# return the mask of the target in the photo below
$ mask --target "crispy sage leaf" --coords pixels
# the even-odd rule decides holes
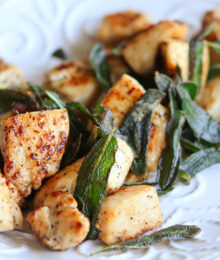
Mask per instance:
[[[107,181],[110,170],[115,161],[115,155],[117,148],[117,141],[113,130],[110,134],[101,138],[92,148],[84,160],[79,172],[77,180],[75,189],[74,196],[78,202],[80,210],[90,219],[91,227],[90,232],[87,238],[93,239],[97,237],[97,230],[95,225],[99,211],[106,194]]]
[[[193,142],[186,138],[182,137],[181,139],[181,143],[184,148],[189,151],[193,152],[197,152],[201,150],[202,149],[199,145],[194,142]]]
[[[189,43],[190,49],[189,53],[190,65],[190,74],[189,76],[190,80],[191,80],[197,84],[198,88],[197,95],[199,92],[201,87],[202,79],[203,56],[203,54],[205,46],[203,39],[207,36],[215,29],[216,25],[215,21],[214,23],[211,24],[204,30],[199,34],[190,40],[190,45]]]
[[[210,42],[208,41],[207,43],[210,48],[214,49],[216,53],[220,54],[220,42]]]
[[[189,94],[192,100],[195,100],[198,90],[198,86],[193,82],[185,82],[181,84],[181,88],[182,86]]]
[[[67,60],[70,58],[68,56],[63,49],[60,48],[56,50],[52,53],[52,56],[63,60]]]
[[[179,95],[181,99],[181,103],[182,109],[185,114],[186,120],[189,126],[192,130],[197,139],[201,139],[212,144],[220,144],[220,124],[215,121],[210,115],[193,101],[185,90],[181,88],[177,88]]]
[[[106,58],[105,50],[103,45],[99,43],[98,43],[94,45],[90,52],[89,56],[89,60],[92,67],[95,72],[96,76],[97,79],[100,84],[105,90],[106,91],[108,91],[111,87],[112,86],[110,76],[110,70],[108,62]]]
[[[208,148],[194,153],[185,159],[180,166],[179,172],[180,174],[180,178],[185,181],[187,180],[188,181],[193,177],[199,172],[206,168],[207,168],[217,163],[220,163],[220,149],[210,148]]]
[[[181,157],[181,149],[180,140],[185,119],[181,111],[177,110],[177,106],[173,95],[171,89],[169,91],[170,102],[171,118],[167,125],[166,134],[166,147],[163,151],[160,159],[158,165],[157,176],[157,180],[159,184],[160,189],[163,191],[171,187],[176,178]]]
[[[14,89],[0,89],[0,114],[3,113],[7,112],[14,109],[17,104],[19,104],[26,105],[27,107],[31,106],[35,107],[35,103],[33,98],[25,92]]]
[[[145,174],[147,165],[147,157],[148,145],[150,136],[151,124],[151,120],[152,112],[164,96],[164,93],[158,90],[153,89],[149,89],[141,99],[136,102],[132,110],[128,114],[125,118],[120,128],[120,132],[127,137],[128,142],[133,149],[135,156],[131,169],[133,173],[137,175],[141,175]]]
[[[209,73],[208,78],[209,80],[213,78],[218,77],[220,76],[220,64],[212,64],[209,69]]]
[[[194,238],[201,231],[200,228],[194,225],[175,225],[160,230],[152,233],[149,235],[141,237],[137,239],[134,239],[109,246],[106,247],[92,254],[93,255],[109,251],[119,251],[129,249],[142,249],[147,248],[152,245],[159,243],[165,240],[167,241],[172,240],[185,240]]]

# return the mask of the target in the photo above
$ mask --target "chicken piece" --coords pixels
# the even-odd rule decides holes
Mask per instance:
[[[71,164],[60,171],[48,180],[46,182],[40,189],[36,194],[34,198],[34,207],[36,208],[41,206],[48,195],[49,194],[53,192],[58,191],[67,192],[71,194],[75,194],[74,193],[76,182],[80,168],[84,159],[84,157],[80,159]]]
[[[121,12],[105,16],[98,30],[97,35],[98,41],[104,42],[106,44],[115,44],[142,30],[146,28],[150,25],[150,20],[147,14],[131,11],[124,11],[126,12]]]
[[[32,188],[37,189],[39,188],[43,179],[52,175],[58,171],[65,147],[69,132],[69,123],[67,109],[59,109],[57,110],[51,110],[22,114],[0,121],[0,148],[4,161],[4,173],[8,180],[18,188],[23,197],[29,196]]]
[[[201,106],[202,106],[202,97],[204,96],[204,92],[207,81],[209,71],[210,61],[210,57],[209,48],[206,41],[204,41],[204,46],[202,58],[202,62],[201,79],[201,85],[199,93],[196,98],[196,102]]]
[[[114,125],[115,127],[119,127],[127,113],[131,110],[134,104],[144,95],[145,91],[143,87],[133,78],[130,76],[126,74],[124,74],[120,79],[119,81],[115,83],[113,87],[111,88],[102,102],[102,104],[106,107],[110,109],[113,114],[114,118]]]
[[[121,77],[124,74],[129,74],[130,70],[128,66],[121,57],[114,55],[110,54],[112,55],[107,55],[107,60],[110,67],[110,75],[111,81],[113,84],[117,82]]]
[[[184,41],[175,40],[171,39],[167,39],[166,41],[162,42],[161,47],[161,53],[166,72],[171,76],[175,78],[176,76],[176,72],[177,66],[180,68],[183,81],[187,81],[189,76],[189,43]]]
[[[210,41],[220,41],[220,11],[218,10],[213,10],[206,13],[203,19],[203,29],[204,29],[208,26],[213,22],[216,22],[217,26],[216,27],[212,32],[212,33],[207,36],[206,39]],[[216,52],[213,48],[210,48],[211,62],[216,64],[219,63],[220,63],[220,54]]]
[[[207,40],[214,41],[220,41],[220,11],[218,10],[211,10],[206,13],[203,18],[203,29],[204,29],[210,25],[214,22],[216,22],[216,26],[217,25],[213,31],[206,37]]]
[[[111,169],[109,173],[107,186],[107,190],[108,194],[109,194],[118,190],[123,184],[126,177],[128,173],[134,158],[133,153],[131,149],[124,140],[117,138],[117,142],[118,148],[115,155],[115,162]]]
[[[67,192],[71,194],[74,194],[75,187],[79,171],[82,164],[84,160],[84,157],[66,167],[51,178],[46,182],[36,194],[34,200],[34,207],[38,207],[42,205],[48,194],[52,192],[59,191]],[[122,186],[133,161],[133,153],[130,147],[126,143],[126,142],[118,138],[117,137],[118,148],[116,152],[115,158],[115,162],[111,169],[109,173],[107,188],[108,194],[117,190]]]
[[[20,68],[19,68],[14,65],[6,63],[1,59],[0,60],[0,89],[2,88],[6,88],[15,86],[24,87],[24,89],[27,85],[24,79],[24,75]]]
[[[43,244],[52,249],[57,250],[65,250],[69,248],[74,247],[81,243],[86,237],[90,229],[90,224],[88,218],[83,215],[77,208],[77,203],[75,199],[71,195],[66,192],[53,192],[49,194],[44,202],[42,207],[35,209],[28,214],[26,220],[36,235]]]
[[[2,232],[21,228],[23,225],[23,217],[20,209],[16,202],[13,199],[7,184],[6,178],[0,173],[0,232]]]
[[[147,231],[151,230],[162,225],[162,214],[160,208],[159,199],[155,188],[151,186],[143,185],[136,185],[138,186],[123,187],[115,193],[106,197],[101,207],[96,225],[99,231],[99,237],[105,244],[110,245],[118,242],[125,241],[130,239],[135,238]]]
[[[220,77],[215,77],[217,78],[214,78],[208,82],[204,90],[203,96],[202,99],[203,107],[216,121],[220,122]]]
[[[154,110],[152,114],[151,123],[151,130],[149,144],[148,149],[147,166],[146,177],[147,177],[149,172],[156,172],[159,159],[162,153],[162,152],[166,145],[166,129],[168,121],[168,112],[167,108],[160,104],[154,109]]]
[[[55,91],[61,95],[65,98],[70,101],[76,101],[84,104],[89,106],[95,102],[101,92],[101,90],[95,76],[94,72],[89,68],[83,65],[78,62],[69,61],[62,64],[52,70],[46,74],[46,87],[47,87]]]
[[[153,25],[146,29],[142,31],[133,37],[128,40],[122,49],[122,55],[127,63],[135,72],[141,75],[146,75],[153,72],[155,68],[156,64],[156,60],[158,52],[158,49],[160,45],[165,39],[169,38],[182,40],[185,38],[188,28],[186,24],[174,22],[166,21],[162,21],[157,24]]]

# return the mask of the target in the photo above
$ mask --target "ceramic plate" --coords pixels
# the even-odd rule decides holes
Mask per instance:
[[[220,6],[220,0],[166,0],[155,0],[151,1],[141,0],[113,0],[109,1],[93,0],[83,0],[77,1],[69,0],[0,0],[0,57],[19,66],[24,70],[27,80],[38,83],[42,82],[43,74],[55,65],[57,61],[51,58],[51,54],[57,47],[63,47],[74,59],[85,55],[94,42],[94,33],[101,18],[108,13],[121,10],[133,9],[147,12],[155,22],[163,19],[180,20],[188,23],[192,33],[200,28],[202,15],[206,11]],[[101,242],[95,241],[89,241],[82,243],[79,247],[62,252],[54,252],[42,246],[32,234],[16,231],[0,234],[0,260],[30,260],[38,259],[43,260],[54,259],[70,260],[101,259],[115,260],[144,259],[176,260],[183,259],[220,259],[220,190],[219,186],[220,180],[220,165],[216,165],[200,173],[194,178],[189,186],[178,184],[172,192],[161,198],[161,205],[164,221],[164,227],[178,223],[197,225],[203,229],[195,241],[172,242],[156,245],[147,250],[138,250],[114,254],[102,255],[88,258],[89,253],[101,247]]]

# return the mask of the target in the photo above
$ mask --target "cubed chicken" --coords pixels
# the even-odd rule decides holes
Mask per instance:
[[[146,29],[142,31],[133,37],[128,40],[122,49],[122,54],[125,60],[132,69],[137,73],[141,75],[146,75],[153,72],[156,66],[156,60],[158,53],[158,49],[160,45],[165,39],[169,38],[182,40],[185,38],[188,28],[186,24],[174,22],[166,21],[162,21],[157,24],[153,25]]]
[[[203,96],[202,99],[203,107],[216,121],[220,122],[220,77],[215,77],[217,78],[214,78],[208,82],[204,90]]]
[[[0,59],[0,89],[3,88],[14,87],[12,86],[26,87],[26,84],[24,79],[24,75],[20,68],[19,68],[14,65],[5,63],[4,61]]]
[[[90,228],[90,224],[88,218],[83,215],[77,208],[77,203],[73,196],[66,192],[51,192],[47,197],[42,206],[42,207],[35,209],[28,214],[26,220],[36,235],[43,244],[52,249],[57,250],[65,250],[69,248],[74,247],[81,243],[86,237],[88,233]]]
[[[105,244],[110,245],[119,242],[128,240],[137,237],[145,232],[161,226],[162,222],[162,214],[160,208],[159,200],[156,189],[154,187],[145,185],[136,185],[138,186],[123,187],[118,191],[113,194],[106,197],[101,207],[96,225],[99,231],[99,237]]]
[[[111,88],[102,102],[102,104],[106,107],[110,109],[113,114],[114,118],[114,123],[115,127],[119,127],[127,113],[131,110],[134,104],[144,95],[145,91],[143,87],[133,78],[130,76],[126,74],[124,74],[119,80],[119,81],[115,83],[113,87]]]
[[[206,13],[203,19],[203,29],[204,29],[211,24],[211,23],[216,22],[216,27],[206,38],[207,40],[212,41],[220,41],[220,11],[218,10],[213,10]],[[214,63],[220,63],[220,54],[216,52],[213,48],[210,48],[211,62]]]
[[[187,81],[189,76],[189,44],[188,42],[170,39],[165,40],[167,41],[162,42],[161,47],[161,54],[163,62],[163,64],[167,73],[174,78],[176,77],[177,67],[177,66],[180,68],[181,72],[181,76],[183,80],[183,81]]]
[[[95,103],[101,92],[101,90],[95,76],[94,72],[89,68],[85,66],[78,62],[69,61],[62,64],[52,70],[46,74],[46,81],[45,83],[47,87],[55,91],[61,95],[65,98],[70,101],[76,101],[84,104],[89,106]]]
[[[97,36],[98,40],[105,43],[106,44],[115,44],[142,30],[146,28],[150,25],[150,20],[147,14],[131,11],[127,11],[123,12],[112,14],[105,16],[98,30]]]
[[[40,189],[36,194],[34,198],[34,207],[36,208],[42,206],[44,201],[48,195],[52,192],[58,191],[67,192],[71,194],[75,194],[74,193],[76,182],[80,168],[84,159],[84,157],[80,159],[71,164],[60,171],[48,180],[46,182]]]
[[[107,55],[107,58],[110,69],[110,75],[111,81],[113,84],[117,82],[121,77],[124,74],[129,74],[130,70],[130,69],[123,59],[121,57],[114,55]]]
[[[43,179],[52,175],[58,171],[65,147],[69,132],[69,121],[66,109],[60,109],[56,110],[51,110],[22,114],[0,121],[0,148],[4,161],[4,173],[8,180],[18,188],[23,197],[29,196],[32,188],[37,189],[40,187]]]
[[[21,211],[19,207],[12,197],[11,194],[9,187],[8,189],[8,184],[5,177],[0,173],[0,232],[12,230],[21,228],[23,225],[23,217]]]
[[[205,88],[207,81],[209,71],[210,61],[210,55],[209,48],[206,41],[204,41],[204,46],[202,58],[202,62],[201,79],[201,85],[199,93],[196,98],[196,102],[200,105],[202,105],[202,98],[204,95]]]
[[[74,195],[74,193],[76,182],[80,168],[84,159],[84,157],[66,167],[51,178],[44,184],[36,194],[34,200],[34,207],[38,207],[41,206],[49,193],[57,191],[64,191]],[[107,190],[108,194],[113,192],[117,190],[122,186],[127,175],[133,160],[133,153],[130,147],[126,143],[126,142],[118,138],[117,139],[118,148],[115,157],[115,162],[110,171],[109,174],[107,186]]]

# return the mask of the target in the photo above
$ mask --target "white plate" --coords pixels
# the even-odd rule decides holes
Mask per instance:
[[[133,9],[148,12],[154,21],[165,19],[180,20],[188,22],[193,32],[200,28],[202,14],[206,11],[220,6],[220,0],[175,0],[155,0],[151,1],[137,0],[113,0],[109,1],[93,0],[82,1],[62,0],[0,0],[0,57],[21,67],[25,72],[28,80],[39,83],[42,81],[44,72],[50,69],[57,62],[50,57],[52,51],[61,46],[73,57],[77,58],[85,54],[94,41],[94,32],[101,17],[110,12],[128,9]],[[178,184],[173,192],[161,198],[161,205],[164,217],[164,226],[172,225],[178,223],[196,224],[202,228],[202,232],[195,241],[173,242],[153,246],[148,250],[133,251],[105,256],[101,255],[92,258],[88,258],[88,254],[101,246],[100,242],[86,241],[76,249],[71,249],[64,252],[53,252],[42,246],[33,235],[16,231],[0,234],[0,260],[20,260],[39,259],[43,260],[50,259],[75,260],[85,259],[109,259],[113,260],[142,259],[162,259],[166,260],[181,259],[220,259],[220,190],[219,186],[220,180],[220,166],[216,165],[201,173],[195,177],[189,186]]]

